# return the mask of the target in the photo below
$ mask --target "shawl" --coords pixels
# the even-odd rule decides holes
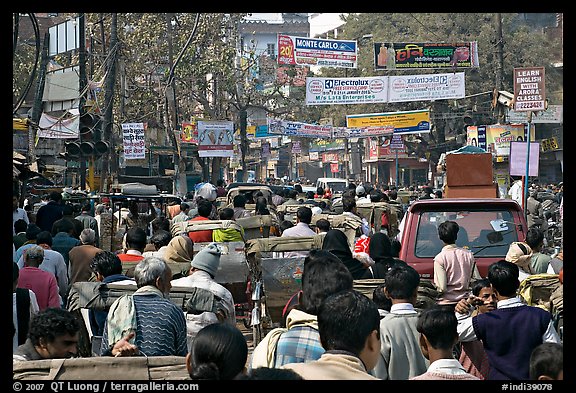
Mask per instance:
[[[112,346],[131,332],[136,332],[136,313],[133,298],[134,295],[156,294],[164,298],[164,294],[157,288],[149,284],[138,289],[131,295],[123,295],[114,302],[110,308],[107,319],[107,325],[108,341]],[[129,340],[133,345],[135,342],[135,336]]]

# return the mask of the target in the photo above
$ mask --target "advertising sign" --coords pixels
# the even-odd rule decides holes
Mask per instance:
[[[323,153],[322,156],[322,162],[325,163],[333,162],[338,163],[339,161],[339,154],[335,153]]]
[[[278,64],[312,65],[325,67],[346,68],[357,68],[357,41],[322,39],[293,36],[278,34]]]
[[[332,125],[322,125],[303,123],[268,118],[268,129],[270,134],[276,134],[300,137],[319,138],[332,138]]]
[[[145,127],[144,123],[124,123],[121,125],[123,133],[123,144],[124,158],[125,160],[132,159],[141,159],[145,158],[145,136],[144,131]]]
[[[388,102],[402,102],[426,100],[453,99],[465,98],[465,81],[464,72],[457,73],[435,74],[409,75],[398,75],[389,77],[389,85]]]
[[[233,157],[233,138],[234,130],[232,121],[198,121],[198,153],[200,157]]]
[[[261,146],[261,154],[262,158],[265,158],[270,157],[271,153],[270,155],[271,148],[270,150],[270,143],[266,142],[263,142]]]
[[[405,148],[405,146],[401,135],[397,134],[394,134],[392,138],[389,146],[391,150],[404,150]]]
[[[198,144],[198,137],[197,122],[198,121],[194,120],[190,122],[183,122],[181,127],[180,136],[180,143],[193,143]]]
[[[476,126],[467,126],[467,145],[471,145],[479,147],[498,156],[509,156],[510,152],[510,142],[515,141],[527,141],[527,126],[523,124],[509,125],[498,125]],[[531,136],[531,140],[535,140],[535,132],[532,126]]]
[[[301,154],[302,152],[300,141],[295,140],[293,141],[292,142],[292,148],[291,150],[292,154]]]
[[[563,123],[563,105],[548,105],[548,107],[546,110],[533,113],[532,119],[532,123]],[[519,112],[512,110],[508,110],[507,115],[507,121],[510,123],[528,123],[528,112]]]
[[[385,126],[377,126],[355,127],[354,128],[348,127],[333,127],[333,138],[364,138],[391,135],[394,133],[394,126],[387,125]]]
[[[414,111],[379,113],[368,114],[346,115],[347,127],[352,128],[358,128],[370,126],[390,126],[394,127],[394,134],[400,134],[429,133],[431,128],[430,117],[430,110],[416,110]]]
[[[514,111],[541,111],[546,109],[545,104],[546,99],[545,92],[545,72],[544,67],[528,67],[524,68],[514,68]]]
[[[527,142],[519,142],[515,141],[510,143],[510,176],[526,176],[526,165],[528,158]],[[530,142],[530,151],[528,176],[538,176],[539,156],[540,147],[538,142]]]
[[[374,43],[374,60],[375,70],[406,69],[441,69],[468,68],[479,67],[477,41],[472,42],[442,43],[416,43],[412,42],[402,43]]]
[[[348,78],[316,78],[306,77],[306,105],[313,105],[350,104],[377,103],[387,103],[388,77],[370,77]]]
[[[341,138],[335,139],[319,139],[315,141],[311,141],[309,147],[309,152],[319,152],[335,150],[341,150],[345,149],[345,140]]]
[[[79,135],[79,116],[76,109],[76,114],[69,118],[62,118],[51,116],[43,112],[39,121],[39,127],[35,138],[64,139],[76,139]]]

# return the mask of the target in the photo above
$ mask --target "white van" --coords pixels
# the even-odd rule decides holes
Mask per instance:
[[[330,178],[325,177],[321,178],[318,178],[316,182],[316,187],[321,187],[325,190],[330,188],[332,195],[341,194],[348,189],[348,180],[343,178]]]

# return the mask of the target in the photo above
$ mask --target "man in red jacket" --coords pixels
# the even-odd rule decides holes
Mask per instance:
[[[198,206],[198,216],[188,221],[190,222],[197,221],[211,220],[209,217],[212,211],[212,203],[207,200],[201,200]],[[196,244],[197,243],[212,242],[212,230],[203,230],[199,231],[192,231],[188,233],[189,238]]]

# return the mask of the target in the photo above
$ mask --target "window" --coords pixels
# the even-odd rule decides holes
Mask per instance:
[[[511,212],[507,210],[495,210],[483,209],[481,210],[455,211],[425,212],[421,213],[417,235],[415,255],[420,258],[433,257],[441,251],[443,245],[438,236],[437,228],[440,223],[447,220],[455,221],[460,227],[456,244],[461,247],[468,248],[478,257],[499,257],[504,258],[511,242],[518,241],[516,230],[512,224],[508,230],[496,232],[491,228],[490,220],[501,219],[508,222],[514,222]]]
[[[274,43],[271,43],[267,44],[267,52],[268,56],[273,57],[271,58],[276,58],[276,52],[275,45]]]

